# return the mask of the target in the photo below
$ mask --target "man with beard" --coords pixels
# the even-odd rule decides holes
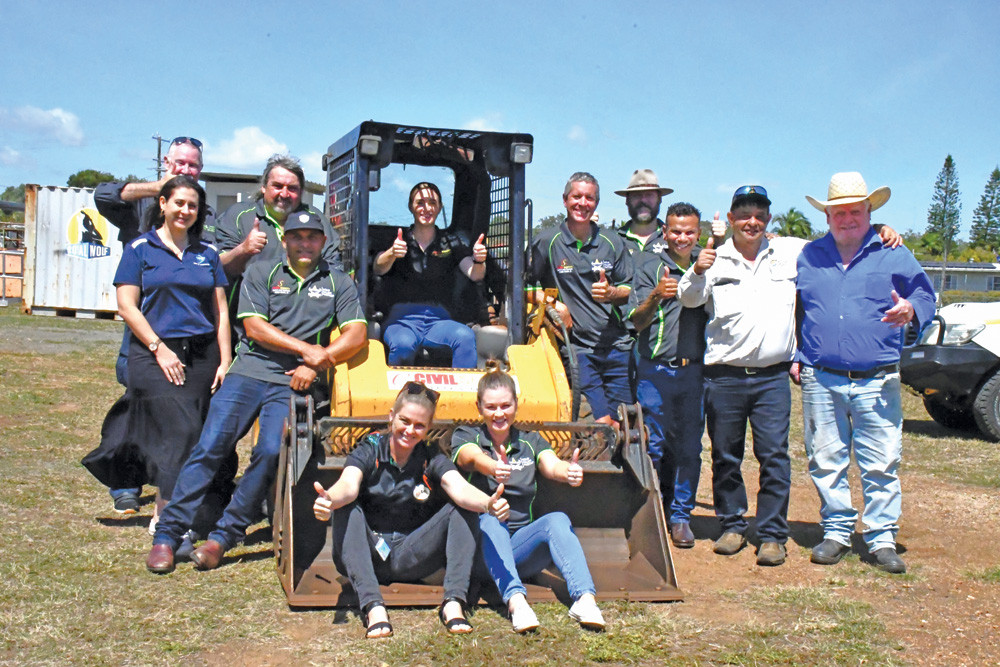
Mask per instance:
[[[630,254],[640,251],[649,252],[664,257],[667,253],[667,244],[662,232],[664,228],[663,223],[658,219],[658,215],[663,195],[672,193],[673,189],[659,186],[656,174],[651,169],[639,169],[634,172],[626,189],[614,191],[625,198],[630,220],[617,230]]]
[[[674,203],[667,211],[664,235],[668,250],[663,255],[646,252],[633,253],[635,276],[629,302],[629,316],[637,331],[638,373],[637,394],[649,432],[648,453],[658,475],[672,543],[679,548],[694,547],[694,536],[690,527],[690,516],[694,505],[700,473],[701,438],[704,429],[702,376],[706,316],[704,307],[684,308],[676,298],[678,281],[697,259],[700,249],[696,244],[700,234],[700,212],[689,203]]]

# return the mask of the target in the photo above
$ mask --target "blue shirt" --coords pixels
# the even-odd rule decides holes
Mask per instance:
[[[903,330],[879,321],[894,304],[891,295],[893,290],[912,304],[915,313],[912,325],[919,329],[935,315],[935,297],[930,280],[908,249],[902,247],[891,249],[884,246],[874,230],[869,230],[861,248],[848,266],[844,267],[831,233],[807,244],[797,260],[797,290],[801,313],[799,349],[800,358],[805,364],[844,370],[862,371],[899,361]]]
[[[123,254],[114,278],[114,285],[136,285],[141,289],[141,311],[156,334],[162,338],[180,338],[210,333],[216,330],[215,317],[213,308],[215,287],[226,287],[227,281],[215,247],[199,240],[187,245],[179,259],[160,239],[155,229],[140,236],[124,247]]]

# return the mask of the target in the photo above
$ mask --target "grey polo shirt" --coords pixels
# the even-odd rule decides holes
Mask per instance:
[[[246,239],[253,227],[255,220],[260,220],[260,230],[266,234],[267,242],[261,252],[250,259],[247,266],[260,263],[270,266],[284,257],[284,250],[281,244],[283,237],[283,227],[269,216],[262,199],[255,202],[244,202],[235,204],[226,209],[215,222],[215,244],[221,254],[231,250]],[[302,211],[311,211],[320,217],[326,238],[322,256],[334,269],[342,270],[340,242],[339,236],[325,216],[313,207],[303,204],[289,215]]]
[[[355,284],[345,273],[332,269],[323,259],[309,276],[300,278],[283,260],[270,265],[258,262],[247,268],[239,292],[238,318],[260,317],[283,332],[297,339],[319,345],[328,345],[330,330],[335,326],[342,330],[346,325],[357,322],[366,323]],[[302,364],[296,356],[267,349],[253,341],[243,332],[236,350],[236,358],[229,372],[277,384],[289,384],[291,378],[284,373]]]
[[[668,246],[662,231],[664,224],[662,220],[657,219],[654,233],[644,242],[639,237],[632,234],[631,229],[633,222],[631,220],[617,230],[617,231],[630,255],[635,259],[635,252],[643,252],[655,255],[661,257],[668,257]]]
[[[699,362],[703,360],[705,348],[705,327],[707,320],[704,307],[684,308],[677,298],[662,301],[656,309],[655,318],[649,326],[638,333],[637,350],[642,358],[662,363],[683,359]],[[664,275],[670,275],[679,281],[685,273],[666,252],[661,256],[645,253],[639,253],[633,256],[635,263],[635,275],[627,309],[629,317],[645,301]],[[692,253],[692,265],[701,248],[695,247]]]
[[[533,240],[530,273],[532,289],[558,288],[560,300],[567,306],[573,319],[570,339],[581,350],[586,352],[613,347],[622,350],[630,350],[632,343],[621,308],[612,304],[596,302],[591,295],[591,286],[599,277],[599,270],[603,268],[609,284],[620,287],[629,287],[633,277],[632,260],[619,236],[591,222],[591,236],[585,241],[579,241],[570,231],[564,221],[559,228],[545,230]]]

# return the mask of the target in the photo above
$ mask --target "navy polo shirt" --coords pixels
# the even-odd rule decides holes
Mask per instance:
[[[210,333],[216,330],[213,304],[215,287],[226,287],[227,282],[216,248],[200,240],[190,243],[179,258],[162,241],[154,229],[140,236],[124,247],[123,254],[114,278],[114,285],[135,285],[141,288],[141,311],[159,338],[180,338]]]
[[[644,242],[630,231],[633,223],[631,220],[617,230],[617,231],[630,255],[635,259],[635,253],[639,252],[643,252],[663,257],[668,256],[668,246],[662,231],[664,225],[663,221],[658,219],[654,222],[656,226],[653,234]]]
[[[225,210],[215,223],[215,240],[220,253],[224,253],[233,249],[247,238],[256,220],[260,220],[260,229],[267,236],[267,243],[261,251],[250,259],[247,266],[258,263],[263,263],[269,266],[283,258],[285,253],[281,243],[283,239],[283,227],[267,213],[263,199],[253,202],[236,203]],[[313,207],[302,204],[288,215],[303,211],[310,211],[320,217],[326,238],[322,256],[335,269],[342,270],[340,243],[340,238],[328,219]]]
[[[811,366],[820,366],[842,370],[862,371],[899,361],[903,330],[880,320],[894,304],[890,295],[893,290],[912,303],[915,312],[913,326],[918,329],[935,315],[935,298],[930,280],[908,248],[886,248],[874,230],[870,230],[862,246],[848,266],[844,267],[831,233],[804,246],[797,260],[797,285],[799,306],[801,310],[799,352],[802,361]]]
[[[332,268],[322,259],[314,271],[306,277],[300,277],[282,260],[270,266],[259,262],[247,268],[239,292],[238,318],[260,317],[281,331],[299,340],[325,346],[329,343],[329,333],[333,326],[343,329],[348,324],[366,322],[359,300],[356,284],[345,274]],[[236,351],[236,358],[230,372],[278,384],[290,384],[290,377],[284,372],[296,369],[302,362],[294,355],[268,349],[252,341],[244,331]]]
[[[446,231],[437,229],[433,240],[424,251],[414,238],[412,226],[404,232],[403,237],[407,244],[407,255],[402,258],[397,258],[389,270],[381,278],[389,308],[398,303],[421,303],[443,306],[453,317],[453,297],[460,264],[463,259],[472,255],[472,251],[458,236]]]
[[[457,470],[452,462],[437,448],[422,442],[416,445],[405,465],[401,469],[391,456],[388,433],[371,433],[360,440],[347,457],[345,467],[353,466],[361,471],[363,476],[358,501],[372,530],[377,533],[411,533],[433,516],[449,500],[441,488],[441,479],[447,472]],[[415,494],[414,490],[422,484],[431,494]]]
[[[619,236],[591,222],[591,236],[585,241],[579,241],[570,231],[564,221],[559,228],[546,230],[535,237],[532,247],[530,274],[536,289],[553,287],[559,289],[559,300],[566,304],[573,318],[573,326],[570,331],[572,342],[585,352],[614,347],[620,350],[630,350],[632,342],[620,307],[595,301],[591,295],[591,286],[599,277],[599,270],[604,269],[607,280],[614,286],[629,287],[633,278],[632,260]]]
[[[533,505],[537,492],[537,462],[542,451],[551,450],[550,444],[536,432],[525,431],[512,427],[509,441],[505,450],[508,464],[512,467],[510,479],[505,485],[504,497],[509,503],[510,513],[507,525],[512,533],[519,528],[529,524],[534,520]],[[498,460],[486,425],[460,426],[454,431],[451,443],[452,461],[456,460],[461,449],[468,446],[477,447],[493,459]],[[467,476],[470,483],[489,495],[494,493],[498,485],[495,479],[474,471]]]
[[[704,305],[693,308],[685,308],[676,297],[661,301],[651,324],[638,333],[637,349],[641,357],[662,363],[681,359],[702,362],[705,350],[705,327],[707,320]],[[666,252],[661,256],[646,253],[632,255],[635,262],[635,276],[627,309],[630,317],[639,306],[645,301],[664,275],[668,275],[680,280],[684,273]],[[692,266],[700,250],[697,246],[692,253],[691,260]]]

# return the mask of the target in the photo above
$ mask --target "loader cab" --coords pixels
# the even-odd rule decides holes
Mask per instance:
[[[477,284],[460,275],[450,296],[456,319],[477,330],[477,346],[495,357],[509,344],[524,342],[525,203],[524,190],[525,165],[531,161],[532,139],[531,135],[417,127],[367,121],[330,146],[322,161],[327,175],[327,213],[341,237],[344,268],[354,277],[370,325],[369,338],[379,341],[388,299],[380,280],[372,271],[374,257],[391,245],[399,228],[407,229],[412,223],[407,198],[411,186],[421,181],[433,182],[442,190],[443,210],[436,224],[471,245],[481,233],[489,250],[485,279]],[[425,357],[427,365],[450,365],[450,360]],[[505,339],[498,346],[497,335]],[[486,355],[480,350],[481,364]]]

